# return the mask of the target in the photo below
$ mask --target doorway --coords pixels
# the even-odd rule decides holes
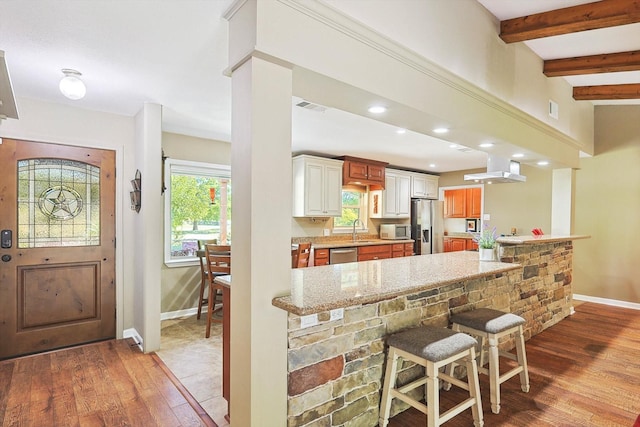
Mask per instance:
[[[115,151],[8,139],[3,139],[0,148],[0,163],[2,178],[0,189],[0,229],[3,237],[0,252],[2,268],[0,279],[0,359],[55,349],[100,340],[116,338],[115,250]]]

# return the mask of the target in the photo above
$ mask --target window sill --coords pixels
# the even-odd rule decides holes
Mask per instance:
[[[175,260],[165,260],[164,264],[169,268],[193,267],[195,266],[199,267],[200,266],[198,258],[187,258],[189,259]]]
[[[343,228],[335,228],[333,229],[332,230],[332,234],[351,234],[353,233],[353,229]],[[357,229],[356,230],[356,234],[368,234],[370,230],[366,229],[363,229],[359,228]]]

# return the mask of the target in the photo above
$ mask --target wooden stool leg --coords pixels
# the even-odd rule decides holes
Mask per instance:
[[[454,371],[456,364],[457,363],[453,362],[446,366],[444,371],[446,375],[453,377]],[[443,390],[448,391],[451,389],[451,383],[444,381],[443,386]],[[451,329],[454,331],[459,332],[460,330],[459,325],[455,324],[453,324]]]
[[[200,288],[199,293],[198,308],[197,315],[197,319],[201,318],[202,305],[203,305],[204,292],[206,284],[205,280],[204,273],[202,273]]]
[[[518,376],[520,376],[521,388],[523,392],[528,392],[530,388],[528,372],[528,368],[526,354],[525,345],[522,326],[519,326],[516,335],[516,343],[517,359],[518,363],[523,369]]]
[[[489,368],[491,409],[494,414],[498,414],[500,410],[500,393],[499,370],[499,359],[498,338],[491,333],[488,340],[489,344]]]
[[[211,284],[210,283],[209,290],[209,294],[207,308],[207,321],[206,332],[205,337],[208,338],[210,337],[211,325],[213,314],[213,307],[215,299],[215,290]]]
[[[472,398],[475,398],[475,403],[472,407],[472,413],[475,427],[482,427],[484,423],[483,420],[483,414],[480,389],[478,375],[477,365],[475,352],[472,347],[469,351],[469,355],[466,359],[467,377],[469,388],[469,392]]]
[[[387,359],[387,364],[381,400],[381,407],[379,417],[379,427],[387,427],[392,399],[391,389],[395,388],[398,356],[394,347],[389,347]]]
[[[427,363],[426,370],[426,376],[427,374],[425,389],[425,400],[427,403],[427,427],[435,427],[439,426],[440,417],[439,416],[439,388],[438,371],[434,363]]]

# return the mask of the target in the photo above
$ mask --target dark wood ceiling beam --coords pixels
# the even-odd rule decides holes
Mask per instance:
[[[544,61],[543,74],[550,77],[590,74],[629,71],[636,71],[640,70],[640,51],[625,52],[606,54],[602,54],[587,56],[549,60]]]
[[[640,22],[640,0],[603,0],[595,2],[579,5],[502,21],[500,25],[501,29],[500,37],[507,43],[513,43],[533,39],[607,27],[623,25]]]
[[[640,99],[640,84],[621,84],[619,85],[582,86],[573,88],[573,98],[576,100],[601,100],[624,99]]]

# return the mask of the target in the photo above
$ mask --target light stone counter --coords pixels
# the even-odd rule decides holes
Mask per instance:
[[[463,251],[420,256],[416,256],[350,263],[308,268],[292,269],[291,295],[273,298],[273,305],[296,315],[306,315],[334,309],[373,303],[408,294],[436,288],[452,283],[478,278],[521,268],[520,264],[496,262],[479,262],[478,252]]]
[[[567,235],[563,236],[559,235],[543,235],[539,236],[529,235],[523,235],[521,236],[509,236],[501,237],[496,240],[499,244],[506,245],[534,245],[567,241],[591,238],[587,235]]]

